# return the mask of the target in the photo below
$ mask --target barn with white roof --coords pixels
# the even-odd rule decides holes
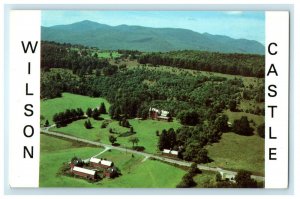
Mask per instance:
[[[93,179],[93,180],[97,178],[97,171],[92,170],[80,167],[74,166],[75,167],[71,167],[71,172],[75,175],[89,179]]]
[[[92,157],[91,159],[90,157],[90,165],[94,167],[97,167],[108,168],[113,166],[113,162],[111,161],[101,159]]]

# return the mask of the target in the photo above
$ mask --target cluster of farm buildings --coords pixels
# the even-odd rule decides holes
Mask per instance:
[[[150,107],[149,112],[149,118],[158,120],[167,121],[168,121],[168,122],[172,120],[172,119],[169,112],[164,110],[162,110],[155,108]]]
[[[98,179],[100,174],[102,173],[102,177],[106,177],[111,178],[115,177],[118,173],[117,170],[112,161],[91,157],[87,163],[85,163],[80,159],[76,159],[70,162],[70,172],[76,176],[87,179],[92,180],[96,180]]]

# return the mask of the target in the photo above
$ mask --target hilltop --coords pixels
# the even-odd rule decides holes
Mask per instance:
[[[214,52],[233,53],[264,54],[264,46],[257,41],[244,39],[235,39],[222,35],[214,35],[207,33],[199,33],[188,29],[172,28],[155,28],[139,26],[131,26],[127,25],[111,26],[91,21],[87,20],[66,25],[59,25],[48,27],[42,27],[42,40],[49,41],[54,41],[64,43],[79,44],[91,47],[97,47],[104,50],[115,50],[120,49],[133,50],[137,50],[145,52],[165,52],[177,50],[197,50]]]

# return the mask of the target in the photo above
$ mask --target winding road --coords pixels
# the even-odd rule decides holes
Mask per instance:
[[[129,152],[135,154],[141,155],[145,157],[144,161],[149,158],[151,158],[156,159],[161,161],[179,165],[182,166],[188,166],[188,167],[193,163],[187,161],[177,160],[152,154],[147,153],[134,150],[125,148],[102,143],[100,142],[96,142],[72,136],[60,133],[51,131],[49,130],[50,128],[56,126],[54,125],[40,129],[41,133],[64,138],[89,144],[97,146],[103,147],[106,149],[104,150],[112,149],[125,152]],[[198,164],[198,168],[201,170],[211,171],[218,172],[222,172],[225,174],[232,175],[236,175],[237,173],[238,172],[223,169],[221,168],[211,167]],[[265,178],[261,176],[252,175],[251,177],[256,180],[263,181],[265,180]]]

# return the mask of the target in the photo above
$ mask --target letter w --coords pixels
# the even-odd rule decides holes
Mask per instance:
[[[24,53],[28,53],[27,52],[30,46],[30,48],[32,53],[35,53],[36,48],[38,43],[38,41],[35,42],[35,44],[34,49],[30,40],[29,43],[28,41],[26,48],[24,42],[25,41],[20,42],[22,43],[22,48],[23,46]]]

